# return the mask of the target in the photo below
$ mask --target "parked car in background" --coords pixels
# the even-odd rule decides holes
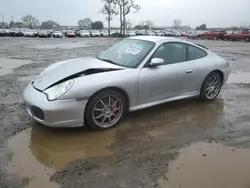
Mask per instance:
[[[182,35],[182,33],[180,31],[174,30],[172,31],[171,31],[174,35],[176,37],[181,37]]]
[[[56,38],[62,38],[63,37],[63,33],[60,31],[54,31],[53,33],[53,37]]]
[[[147,32],[144,30],[138,30],[135,32],[136,36],[140,36],[147,35]]]
[[[108,37],[108,30],[102,30],[100,33],[102,37]]]
[[[18,28],[11,28],[8,33],[9,36],[14,37],[18,37],[23,36],[23,35],[22,31]]]
[[[37,30],[33,30],[34,36],[34,37],[38,37],[38,35],[39,31]]]
[[[9,30],[11,29],[3,29],[3,36],[9,36]]]
[[[146,33],[148,36],[155,36],[156,35],[153,31],[149,30],[147,30]]]
[[[127,31],[126,36],[132,37],[130,36],[136,36],[136,35],[135,31],[129,30],[131,31]]]
[[[0,37],[4,36],[4,29],[1,29],[0,27]]]
[[[25,30],[23,32],[23,36],[26,37],[35,37],[34,31],[30,29]]]
[[[186,32],[181,32],[181,36],[179,37],[188,37],[189,34]]]
[[[225,34],[224,36],[224,40],[245,40],[246,42],[250,42],[250,30],[245,29],[245,30],[240,31],[236,32],[232,32],[231,34]]]
[[[161,32],[165,35],[163,36],[170,37],[175,37],[176,35],[171,31],[166,30]]]
[[[82,37],[90,37],[90,32],[87,30],[80,30],[79,32],[79,36]]]
[[[93,37],[100,37],[101,35],[100,31],[96,30],[93,30],[90,32],[92,38]]]
[[[155,30],[157,31],[154,31],[156,36],[165,36],[165,33],[164,32],[160,30]]]
[[[47,30],[40,30],[38,33],[38,37],[43,38],[41,37],[48,38],[46,37],[51,37],[51,35],[49,31]]]
[[[65,31],[65,36],[68,37],[76,37],[76,35],[74,31],[72,30],[69,30]]]
[[[137,36],[126,38],[94,58],[93,57],[72,59],[53,64],[43,71],[40,75],[27,85],[23,93],[23,98],[28,107],[28,112],[33,119],[45,125],[53,127],[80,127],[86,124],[95,130],[104,130],[113,127],[119,123],[127,111],[133,111],[176,100],[194,97],[199,97],[204,101],[213,101],[218,95],[222,87],[226,82],[231,72],[230,67],[228,62],[214,53],[200,46],[187,41],[174,38],[151,36]]]
[[[111,35],[111,37],[124,37],[124,35],[119,32],[121,31],[113,31]]]
[[[201,39],[201,37],[202,33],[198,31],[193,31],[189,33],[188,36],[189,39]]]
[[[225,32],[227,31],[209,31],[201,35],[202,39],[212,39],[216,40],[219,39],[223,40],[224,39],[224,35],[228,34]]]

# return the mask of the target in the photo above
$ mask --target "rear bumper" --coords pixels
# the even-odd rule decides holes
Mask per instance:
[[[87,100],[79,101],[74,100],[76,99],[68,100],[64,100],[48,101],[46,95],[41,92],[40,92],[35,89],[34,88],[31,83],[30,83],[26,88],[23,93],[23,98],[28,107],[28,112],[31,117],[38,122],[44,125],[51,127],[78,127],[83,126],[84,122],[84,113],[87,102]],[[33,110],[34,108],[39,110]]]

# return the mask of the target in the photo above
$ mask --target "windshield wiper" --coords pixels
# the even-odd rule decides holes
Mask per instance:
[[[109,59],[104,59],[97,56],[97,59],[110,63],[116,65],[120,66],[121,65]]]

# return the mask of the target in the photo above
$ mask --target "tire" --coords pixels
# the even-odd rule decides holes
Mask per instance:
[[[87,124],[90,128],[96,131],[100,131],[111,128],[117,126],[121,119],[123,118],[127,108],[127,105],[124,96],[120,93],[115,90],[111,89],[108,89],[100,91],[93,96],[91,98],[87,105],[85,112],[85,116],[84,117]],[[109,112],[114,115],[109,115],[107,118],[104,111],[106,110],[100,111],[100,108],[101,109],[105,109],[103,104],[113,103],[112,102],[107,102],[110,101],[114,100],[112,99],[117,100],[115,105],[117,105],[115,108],[119,108],[120,110],[116,116],[114,116],[114,122],[112,122],[108,125],[101,125],[104,120],[104,124],[106,121],[110,122],[110,121],[109,117],[111,117],[112,118],[115,114],[117,110],[115,109],[114,108],[113,104],[111,106],[113,106],[112,109],[107,110],[112,112]],[[93,110],[98,107],[98,111]],[[95,115],[95,112],[97,112],[97,115]],[[110,107],[105,106],[110,109]],[[94,116],[97,116],[95,119]],[[108,99],[108,101],[107,101],[107,97]],[[96,118],[98,117],[100,117],[100,118]],[[99,102],[102,101],[104,102]]]
[[[216,40],[218,39],[217,36],[214,36],[213,39]]]
[[[200,99],[203,101],[211,101],[215,99],[219,94],[222,86],[222,82],[223,82],[221,74],[215,71],[213,72],[211,72],[204,80],[201,87],[200,94]],[[207,88],[209,87],[209,86],[208,82],[212,79],[214,78],[217,78],[218,80],[218,87],[217,89],[219,90],[216,90],[214,86],[212,89],[217,91],[212,96],[208,97],[207,91],[208,92],[211,90]]]
[[[250,37],[246,37],[245,40],[245,42],[250,42]]]

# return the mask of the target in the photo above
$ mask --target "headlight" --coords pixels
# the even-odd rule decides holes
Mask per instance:
[[[56,85],[45,90],[44,93],[46,94],[49,101],[52,101],[57,99],[64,94],[73,86],[74,82],[73,80],[70,80],[66,81],[62,83]]]

